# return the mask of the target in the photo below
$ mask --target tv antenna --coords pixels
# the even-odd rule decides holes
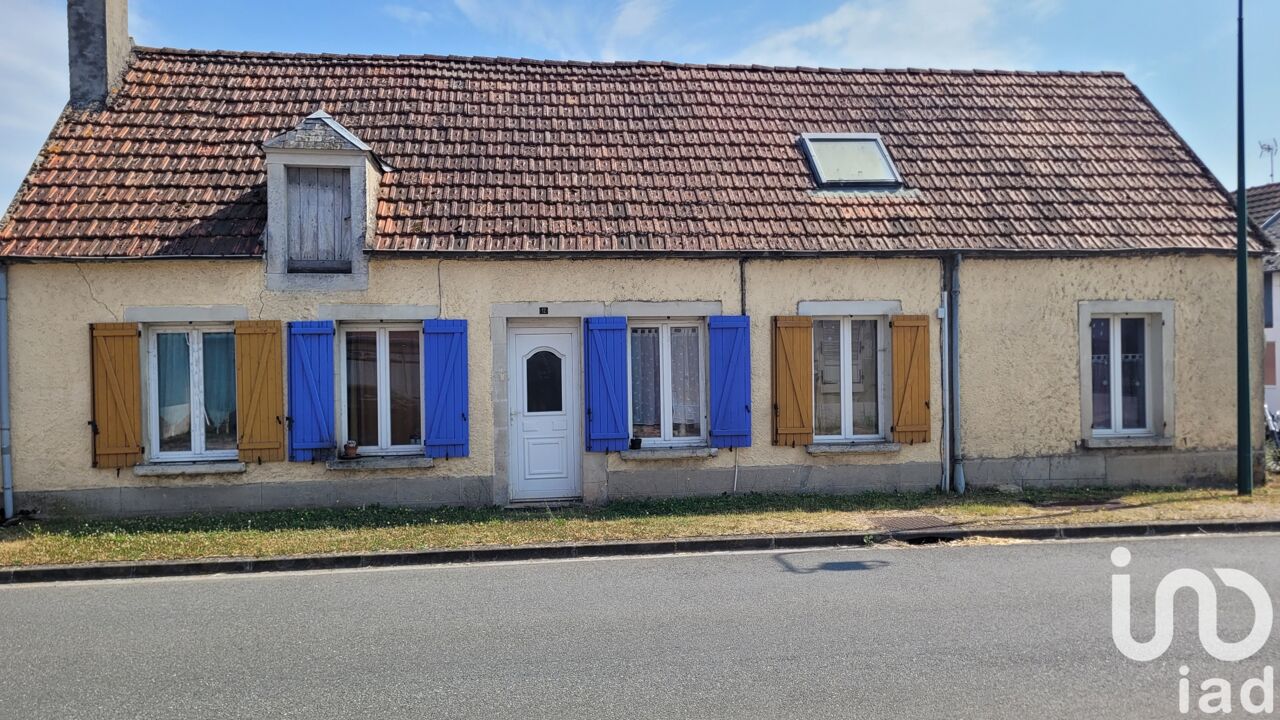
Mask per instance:
[[[1259,141],[1260,153],[1260,157],[1268,157],[1269,161],[1269,182],[1274,182],[1275,178],[1274,172],[1275,158],[1280,151],[1280,147],[1274,137],[1271,141]]]

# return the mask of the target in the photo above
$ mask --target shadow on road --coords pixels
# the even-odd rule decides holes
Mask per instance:
[[[825,562],[809,567],[801,566],[792,561],[789,556],[798,555],[802,557],[811,553],[781,553],[773,556],[774,561],[781,565],[787,572],[798,574],[810,574],[820,572],[840,572],[874,570],[889,565],[888,561],[878,560],[862,560]]]

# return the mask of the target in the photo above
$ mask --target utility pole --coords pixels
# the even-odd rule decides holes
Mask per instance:
[[[1250,318],[1248,302],[1247,212],[1245,165],[1245,133],[1243,0],[1238,0],[1237,97],[1237,194],[1237,362],[1238,454],[1237,465],[1238,495],[1244,496],[1251,495],[1253,487],[1252,466],[1251,414],[1254,410],[1250,390],[1250,363],[1248,332]]]

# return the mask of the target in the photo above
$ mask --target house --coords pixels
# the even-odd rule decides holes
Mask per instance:
[[[7,285],[7,353],[14,508],[52,512],[123,514],[354,504],[509,504],[750,492],[850,492],[1006,485],[1174,484],[1234,478],[1234,294],[1235,217],[1227,193],[1133,83],[1116,73],[865,70],[197,51],[132,47],[123,0],[69,0],[72,95],[0,227],[0,253]],[[1260,273],[1264,239],[1255,235],[1250,261]]]
[[[1264,258],[1263,298],[1264,328],[1263,380],[1265,392],[1264,397],[1266,405],[1272,413],[1280,411],[1280,386],[1277,382],[1279,366],[1276,352],[1277,344],[1280,339],[1280,328],[1275,325],[1278,297],[1276,292],[1277,272],[1280,268],[1280,259],[1273,252]],[[1272,183],[1246,189],[1246,206],[1249,217],[1274,245],[1280,234],[1280,183]]]

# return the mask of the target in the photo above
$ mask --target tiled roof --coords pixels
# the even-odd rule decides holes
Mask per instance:
[[[385,251],[540,253],[936,252],[950,250],[1046,252],[1231,249],[1234,219],[1224,191],[1135,86],[1120,74],[842,70],[680,65],[665,63],[587,63],[417,56],[334,56],[137,49],[124,83],[105,109],[64,111],[0,232],[0,255],[34,257],[259,255],[266,211],[262,144],[323,107],[395,169],[382,178],[373,250]],[[881,133],[908,187],[893,193],[818,192],[795,139],[801,132],[872,132]]]
[[[1273,183],[1253,187],[1246,189],[1247,207],[1250,218],[1261,227],[1269,220],[1273,221],[1270,227],[1272,237],[1280,235],[1280,183]]]

